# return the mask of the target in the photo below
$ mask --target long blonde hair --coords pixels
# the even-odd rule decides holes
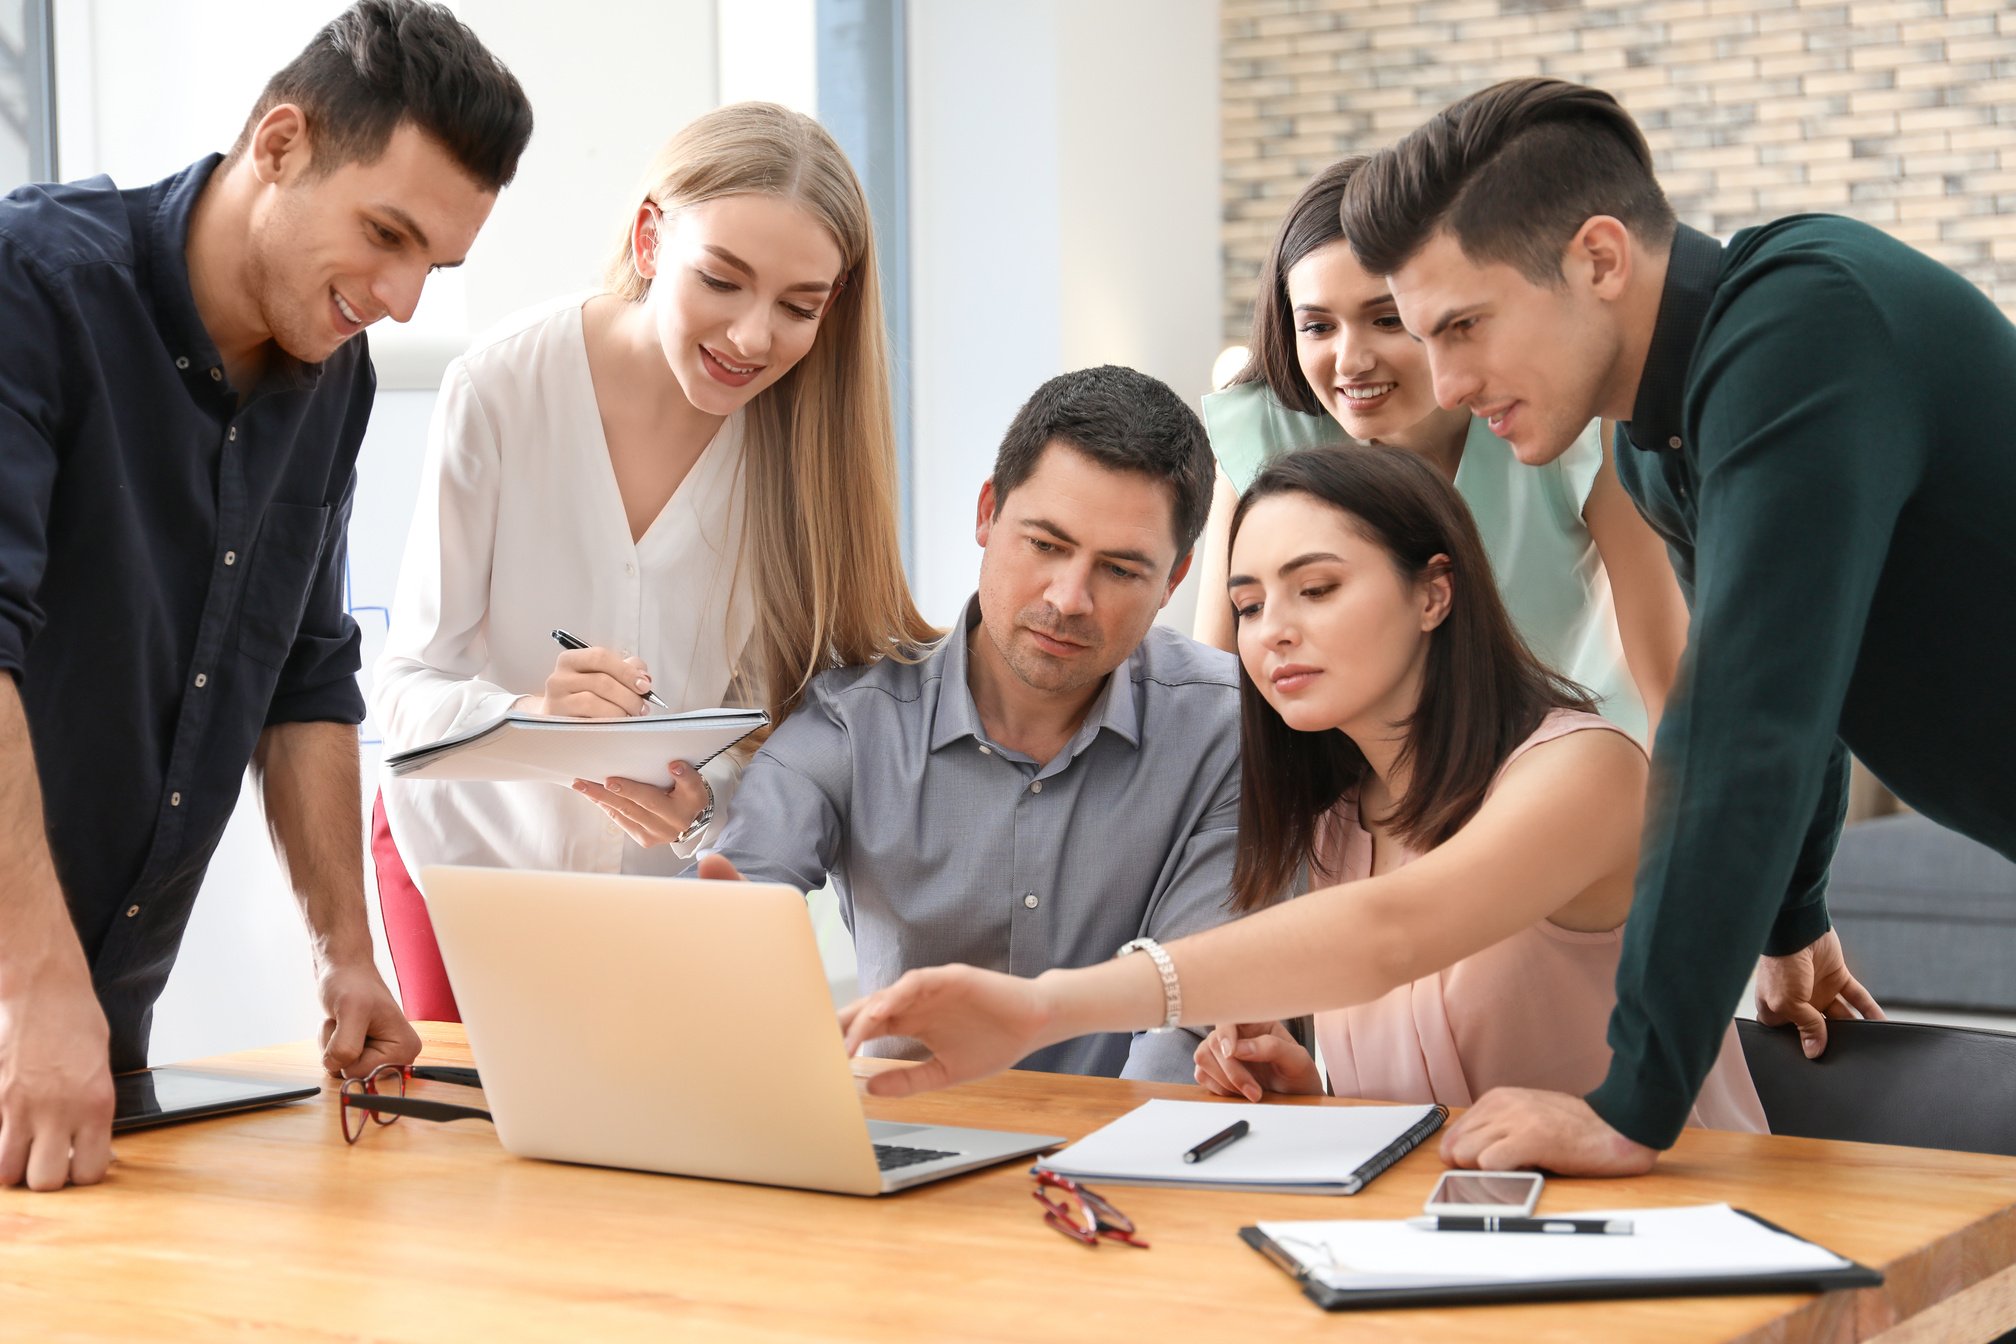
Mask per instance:
[[[606,290],[628,302],[642,301],[652,283],[638,272],[632,247],[635,210],[647,199],[669,214],[683,207],[730,195],[759,194],[785,198],[806,208],[831,233],[844,258],[843,280],[808,354],[745,410],[744,454],[748,525],[742,557],[753,575],[754,629],[738,675],[760,686],[774,725],[794,710],[813,676],[831,667],[864,664],[885,656],[914,661],[940,634],[917,612],[903,573],[898,539],[895,439],[871,214],[860,184],[840,147],[814,119],[774,104],[744,101],[705,114],[674,135],[653,159],[606,272]]]

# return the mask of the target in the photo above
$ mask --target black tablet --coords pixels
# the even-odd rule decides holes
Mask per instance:
[[[165,1066],[115,1075],[116,1096],[114,1128],[114,1132],[280,1104],[318,1095],[321,1087],[232,1075],[179,1066]]]

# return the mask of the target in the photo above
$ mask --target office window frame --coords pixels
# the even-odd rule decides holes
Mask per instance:
[[[54,50],[54,0],[22,0],[23,42],[20,51],[4,53],[19,63],[23,87],[23,121],[16,128],[27,149],[27,174],[23,182],[52,181],[56,171],[56,118]],[[0,192],[11,190],[21,182],[0,182]]]
[[[905,569],[913,584],[917,581],[913,519],[909,203],[907,51],[907,0],[817,0],[815,14],[816,113],[851,160],[868,196],[877,234],[877,256],[888,335],[899,483],[899,532]]]

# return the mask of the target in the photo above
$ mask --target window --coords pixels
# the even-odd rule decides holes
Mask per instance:
[[[53,0],[0,0],[0,193],[26,182],[50,179],[54,174],[53,58],[51,39]]]
[[[905,68],[906,0],[818,0],[816,50],[817,117],[831,131],[859,174],[873,214],[878,246],[877,263],[889,340],[900,493],[900,535],[906,570],[914,583],[918,575],[913,552],[911,370],[908,244],[908,161]]]

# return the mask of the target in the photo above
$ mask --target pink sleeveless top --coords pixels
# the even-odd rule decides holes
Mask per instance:
[[[1316,1035],[1335,1096],[1467,1106],[1495,1086],[1519,1086],[1583,1095],[1603,1081],[1612,1057],[1606,1038],[1624,929],[1578,933],[1542,920],[1436,973],[1396,988],[1376,1001],[1316,1015]],[[1764,1132],[1768,1129],[1732,1021],[1689,1121],[1708,1128]],[[1316,866],[1334,882],[1356,881],[1370,874],[1373,841],[1358,819],[1355,800],[1346,799],[1319,826]],[[1582,730],[1623,731],[1595,714],[1556,709],[1506,760],[1505,767],[1536,745]]]

